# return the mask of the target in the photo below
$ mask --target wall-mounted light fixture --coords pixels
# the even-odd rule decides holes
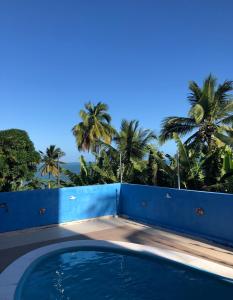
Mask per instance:
[[[201,216],[202,216],[206,213],[205,212],[203,208],[196,208],[195,213],[196,211],[196,215]]]
[[[40,215],[44,215],[46,211],[46,208],[40,208],[39,211]]]
[[[168,193],[167,192],[165,197],[168,199],[171,199],[173,197]]]
[[[6,211],[4,212],[8,212],[8,207],[7,203],[0,203],[0,209],[4,209]]]
[[[70,197],[69,195],[69,200],[75,200],[77,198],[75,196],[71,195]]]

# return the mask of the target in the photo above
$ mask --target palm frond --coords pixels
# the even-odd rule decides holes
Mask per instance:
[[[223,82],[224,83],[219,85],[217,91],[215,93],[215,97],[217,101],[221,104],[225,102],[225,101],[229,99],[230,95],[229,96],[229,92],[233,91],[233,81],[226,80]]]
[[[201,105],[197,103],[197,104],[194,105],[189,112],[190,117],[194,118],[196,123],[196,124],[200,124],[203,120],[205,113],[204,109],[203,109],[202,105]]]
[[[201,88],[198,85],[195,81],[191,81],[189,84],[189,90],[191,91],[187,98],[188,98],[189,101],[192,106],[197,104],[201,98],[202,94]]]
[[[233,148],[233,138],[225,135],[221,133],[218,132],[215,134],[216,138],[217,138],[224,144],[228,145]]]
[[[115,134],[115,129],[110,125],[111,120],[111,116],[107,113],[108,107],[105,103],[99,102],[95,105],[90,102],[85,104],[85,110],[80,110],[80,116],[82,120],[81,122],[75,125],[72,129],[72,131],[75,137],[78,150],[83,151],[90,151],[96,152],[97,150],[96,145],[98,140],[102,140],[107,143],[110,143],[114,134]]]
[[[191,132],[199,126],[196,123],[194,118],[177,117],[173,116],[172,117],[168,117],[163,120],[162,123],[162,127],[159,138],[161,143],[163,143],[167,141],[168,140],[173,138],[173,133],[175,133],[181,136],[185,136],[187,134]]]

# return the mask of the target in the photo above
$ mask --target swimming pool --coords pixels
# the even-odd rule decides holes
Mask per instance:
[[[93,299],[126,300],[130,299],[135,300],[164,300],[177,299],[181,300],[204,299],[231,299],[233,292],[233,284],[216,276],[211,276],[207,273],[192,269],[183,265],[179,264],[157,257],[151,257],[140,255],[130,252],[117,250],[96,248],[84,249],[64,249],[61,251],[52,253],[43,257],[33,264],[23,277],[17,289],[15,299],[19,300],[42,300],[70,300],[83,299],[88,300]]]

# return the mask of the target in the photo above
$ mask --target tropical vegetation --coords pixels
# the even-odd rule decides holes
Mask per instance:
[[[105,103],[100,102],[95,105],[89,102],[89,103],[85,104],[85,110],[80,110],[79,114],[82,121],[74,126],[72,130],[76,140],[78,150],[87,151],[92,151],[96,153],[98,148],[97,141],[103,141],[106,143],[110,143],[115,132],[114,128],[110,124],[111,120],[111,116],[107,113],[108,107]]]
[[[61,166],[60,166],[63,162],[60,161],[60,158],[64,156],[65,154],[60,148],[56,148],[56,146],[54,145],[50,145],[46,150],[44,154],[41,150],[40,152],[41,156],[41,162],[42,164],[40,168],[41,175],[43,176],[48,174],[48,188],[51,188],[51,176],[52,176],[56,177],[57,181],[57,185],[59,188],[60,184],[60,180]]]
[[[79,113],[80,121],[71,129],[75,138],[78,151],[83,152],[80,158],[80,169],[78,173],[67,170],[61,159],[65,153],[54,145],[50,145],[45,151],[36,152],[32,143],[28,141],[30,145],[26,147],[29,152],[28,156],[19,150],[19,135],[4,140],[4,133],[0,131],[0,187],[2,191],[69,186],[86,185],[119,182],[123,182],[210,191],[233,192],[233,99],[231,94],[233,89],[233,82],[228,80],[218,85],[217,80],[210,74],[200,87],[194,80],[189,83],[189,93],[187,98],[190,108],[186,116],[173,116],[167,117],[162,121],[160,134],[156,135],[152,130],[143,128],[138,120],[122,120],[119,131],[113,127],[110,113],[106,104],[101,102],[95,104],[88,102]],[[160,145],[165,143],[169,140],[175,141],[177,150],[174,155],[167,154],[160,150]],[[85,152],[91,153],[94,159],[90,162],[85,160]],[[40,162],[39,171],[42,177],[34,176],[36,165]],[[22,131],[18,131],[26,138],[27,134]],[[25,157],[29,160],[24,162]]]
[[[216,78],[211,75],[209,75],[205,80],[202,87],[199,87],[195,81],[190,82],[189,86],[190,92],[188,100],[191,106],[187,117],[180,117],[174,116],[165,118],[162,125],[160,140],[164,142],[169,139],[173,139],[173,134],[175,133],[182,137],[191,134],[184,143],[196,151],[204,151],[208,152],[224,145],[227,144],[233,145],[233,139],[228,135],[233,133],[232,123],[233,121],[233,102],[230,93],[233,89],[233,81],[224,81],[224,83],[217,86]]]
[[[25,182],[29,182],[34,176],[35,171],[36,173],[37,165],[40,160],[40,154],[36,151],[34,146],[28,135],[25,131],[17,129],[1,130],[0,133],[0,191],[15,191],[23,189]]]
[[[190,92],[187,99],[190,105],[190,109],[186,117],[171,116],[164,119],[159,137],[156,137],[155,133],[148,129],[143,129],[136,120],[123,120],[119,132],[112,130],[108,140],[96,135],[88,140],[88,146],[81,147],[82,139],[78,138],[78,149],[84,151],[91,150],[95,158],[94,162],[87,163],[82,155],[80,165],[81,170],[79,174],[66,173],[72,183],[81,185],[86,184],[115,182],[122,181],[132,183],[155,185],[191,189],[232,192],[233,174],[233,156],[232,152],[233,142],[233,103],[232,98],[233,82],[228,80],[218,85],[216,79],[210,74],[200,87],[195,81],[190,81],[189,88]],[[177,147],[177,152],[173,157],[159,150],[159,145],[170,139],[175,140]],[[76,127],[76,137],[83,136],[83,127]],[[112,127],[110,123],[111,118],[108,118],[108,126]],[[82,110],[80,116],[84,120]],[[107,113],[107,106],[104,111]]]

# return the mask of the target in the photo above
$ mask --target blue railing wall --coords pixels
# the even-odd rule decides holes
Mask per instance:
[[[126,184],[122,184],[119,210],[119,214],[127,216],[132,219],[159,226],[200,237],[219,242],[223,244],[233,246],[233,194],[228,194],[181,190],[147,186]]]
[[[111,215],[124,215],[136,221],[140,221],[151,224],[215,241],[228,245],[233,246],[233,194],[212,193],[145,186],[140,185],[122,184],[114,184],[98,185],[78,187],[44,190],[39,190],[20,192],[0,193],[0,232],[5,232],[22,229],[47,225]]]
[[[22,229],[66,222],[86,219],[110,215],[116,215],[118,202],[120,193],[120,184],[107,184],[105,185],[99,185],[78,187],[55,189],[39,190],[16,192],[0,193],[0,232],[5,232]]]

